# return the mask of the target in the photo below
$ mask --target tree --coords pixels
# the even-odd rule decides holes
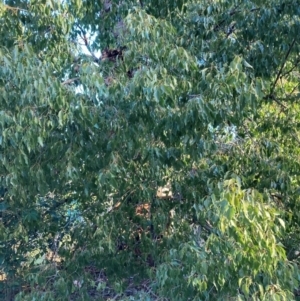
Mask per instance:
[[[0,282],[4,298],[11,298],[13,280],[17,287],[14,292],[16,300],[55,300],[104,298],[105,293],[121,295],[134,285],[127,282],[130,278],[139,285],[150,278],[152,291],[147,300],[161,297],[170,300],[295,300],[299,294],[299,241],[300,237],[299,172],[299,95],[300,11],[296,1],[159,1],[33,1],[1,1],[0,12],[0,100],[1,208],[0,253],[1,271],[8,280]]]

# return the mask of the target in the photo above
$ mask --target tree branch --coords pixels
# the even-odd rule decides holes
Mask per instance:
[[[242,11],[243,10],[237,9],[238,7],[237,5],[233,10],[229,11],[229,16],[232,16]],[[215,31],[219,30],[219,29],[221,26],[226,20],[227,19],[225,19],[221,20],[217,25],[216,24],[213,30]],[[252,12],[254,12],[260,9],[261,8],[253,8],[249,10],[250,14]]]
[[[23,8],[10,6],[6,4],[3,4],[5,9],[7,9],[13,11],[24,11],[28,12],[28,9],[25,9]]]
[[[278,104],[285,110],[288,108],[283,104],[276,98],[274,94],[271,93],[267,95],[262,99],[268,100],[272,100],[276,102]]]
[[[280,68],[278,72],[275,80],[272,86],[270,93],[270,95],[273,95],[275,88],[276,85],[282,73],[284,67],[290,54],[293,47],[296,41],[296,39],[294,38],[287,52]]]
[[[77,26],[80,30],[83,35],[82,37],[81,37],[84,42],[84,44],[96,63],[97,63],[101,60],[100,59],[96,57],[96,56],[92,51],[88,42],[88,39],[87,39],[85,30],[82,28],[80,24],[76,24]]]
[[[76,78],[69,79],[63,82],[62,81],[62,85],[67,85],[74,82],[75,81],[81,79],[78,77],[74,77]]]
[[[282,73],[281,77],[282,77],[289,74],[290,73],[297,67],[298,67],[298,63],[300,62],[300,58],[299,57],[296,61],[294,66],[289,70],[284,73]]]

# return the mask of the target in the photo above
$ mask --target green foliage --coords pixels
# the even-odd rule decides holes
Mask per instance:
[[[299,168],[300,118],[299,97],[300,9],[296,1],[163,1],[50,1],[24,1],[1,1],[0,7],[0,276],[7,280],[0,281],[0,298],[22,300],[98,300],[110,298],[127,300],[296,300],[299,295],[299,243],[300,237]]]

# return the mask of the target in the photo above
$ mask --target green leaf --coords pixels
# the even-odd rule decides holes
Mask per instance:
[[[279,218],[277,218],[277,219],[283,228],[285,228],[285,223],[283,219]]]
[[[38,143],[41,144],[39,145],[43,147],[44,146],[42,137],[39,136],[38,139]]]

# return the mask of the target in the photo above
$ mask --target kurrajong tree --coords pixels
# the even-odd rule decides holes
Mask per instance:
[[[0,283],[1,298],[25,300],[101,300],[118,293],[121,299],[135,287],[136,294],[142,294],[145,280],[149,279],[147,299],[184,300],[296,300],[299,294],[300,187],[300,133],[299,81],[300,73],[300,7],[298,1],[220,0],[208,1],[158,0],[148,1],[71,0],[67,1],[39,0],[33,1],[18,0],[0,2],[0,265],[2,276]]]

